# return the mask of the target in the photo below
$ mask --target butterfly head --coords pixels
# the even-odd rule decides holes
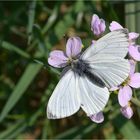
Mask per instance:
[[[88,70],[86,69],[89,69],[90,68],[88,64],[81,59],[75,59],[77,60],[73,60],[71,63],[71,69],[76,73],[81,76]]]

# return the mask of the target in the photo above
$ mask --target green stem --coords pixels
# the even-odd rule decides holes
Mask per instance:
[[[134,103],[136,106],[140,107],[140,100],[139,100],[135,98],[133,96],[131,100],[133,104]]]

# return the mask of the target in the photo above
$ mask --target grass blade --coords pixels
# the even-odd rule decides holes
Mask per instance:
[[[139,130],[135,125],[132,120],[128,120],[121,115],[120,113],[113,121],[114,127],[116,127],[120,133],[125,137],[123,138],[130,139],[136,139],[140,138],[140,135]]]
[[[22,121],[17,122],[15,125],[13,125],[7,129],[3,132],[0,133],[0,139],[2,139],[6,138],[12,133],[20,126],[22,126],[20,125],[24,122]]]
[[[32,33],[34,21],[35,15],[35,14],[36,0],[33,0],[30,5],[29,10],[28,23],[27,31],[28,33],[28,46],[30,44],[32,37]]]
[[[5,49],[10,50],[8,51],[13,51],[22,56],[26,58],[30,58],[30,55],[19,48],[13,45],[8,42],[4,41],[2,41],[1,46],[2,47]]]
[[[37,64],[32,64],[34,63],[30,64],[29,64],[22,76],[19,82],[18,82],[16,87],[15,88],[15,89],[9,98],[5,106],[4,107],[0,116],[0,121],[2,121],[11,110],[17,102],[21,97],[28,87],[32,81],[39,71],[41,67],[41,65]]]

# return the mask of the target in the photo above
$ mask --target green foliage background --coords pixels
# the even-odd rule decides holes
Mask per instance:
[[[140,3],[137,1],[106,1],[108,0],[100,1],[86,1],[82,0],[76,1],[45,1],[41,0],[37,1],[33,0],[34,1],[20,1],[22,2],[14,1],[13,2],[7,1],[0,1],[0,139],[47,139],[51,138],[56,139],[62,139],[66,138],[73,139],[129,139],[140,138],[140,94],[139,90],[134,91],[134,98],[132,105],[135,113],[132,119],[130,120],[125,119],[120,113],[119,107],[116,94],[111,95],[111,99],[104,111],[105,117],[105,121],[101,124],[96,124],[90,121],[90,119],[81,110],[77,113],[69,118],[58,120],[48,120],[46,117],[46,106],[49,98],[58,81],[61,70],[50,67],[47,62],[48,55],[51,50],[58,49],[64,49],[65,47],[66,40],[63,36],[78,36],[82,38],[84,46],[87,47],[90,45],[92,38],[96,39],[93,35],[90,29],[91,16],[95,13],[106,20],[107,26],[111,21],[115,20],[124,26],[129,27],[130,31],[140,32],[139,19],[140,19],[139,12]],[[140,68],[137,65],[137,70]]]

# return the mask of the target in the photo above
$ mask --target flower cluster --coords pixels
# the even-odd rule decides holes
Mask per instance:
[[[131,105],[130,101],[132,97],[132,88],[140,88],[140,73],[135,72],[136,62],[139,61],[140,61],[140,45],[137,45],[135,42],[135,41],[139,36],[139,34],[134,32],[130,32],[128,35],[129,39],[129,49],[128,47],[129,53],[130,71],[129,76],[126,81],[117,87],[114,87],[110,89],[110,91],[114,91],[119,90],[118,95],[118,101],[121,107],[120,111],[126,118],[130,119],[133,115],[133,111],[130,105]],[[91,24],[91,28],[94,34],[98,36],[102,34],[105,30],[105,23],[103,19],[98,19],[100,18],[96,15],[93,15]],[[112,21],[109,27],[110,31],[118,30],[119,29],[123,29],[123,28],[120,24],[115,21]],[[91,116],[91,119],[96,122],[97,119],[97,122],[102,122],[103,120],[103,115],[102,113],[98,113],[100,114],[98,115]],[[100,119],[102,121],[99,121],[99,117]]]
[[[118,101],[121,107],[120,111],[125,117],[129,119],[132,117],[133,113],[133,111],[130,105],[130,101],[132,97],[132,88],[139,88],[140,86],[140,73],[135,72],[135,68],[137,60],[138,61],[140,61],[140,46],[135,43],[135,41],[139,36],[139,34],[134,32],[130,32],[129,35],[129,55],[130,61],[129,59],[130,65],[130,71],[129,76],[126,81],[117,87],[114,87],[110,89],[110,91],[114,91],[117,90],[118,92]],[[80,38],[78,37],[73,37],[69,38],[66,44],[66,52],[56,50],[51,52],[48,61],[49,64],[54,67],[61,68],[67,66],[72,59],[78,58],[81,52],[82,48],[82,42]],[[92,18],[91,25],[91,30],[95,36],[100,37],[105,31],[106,27],[105,22],[104,20],[99,18],[95,13]],[[104,117],[102,112],[99,112],[99,113],[89,116],[91,120],[97,123],[100,123],[104,121]],[[115,21],[114,21],[110,24],[109,28],[111,32],[112,31],[123,28],[120,24]],[[91,42],[93,43],[96,41],[94,40]]]
[[[117,87],[112,88],[111,90],[119,90],[118,95],[118,100],[121,107],[121,112],[126,118],[130,119],[133,115],[133,111],[130,105],[131,105],[130,101],[132,97],[132,88],[140,88],[140,73],[135,73],[135,69],[137,61],[140,61],[140,46],[135,43],[135,41],[139,36],[139,34],[134,32],[130,32],[128,35],[129,39],[129,55],[130,71],[129,76],[125,82],[121,85]],[[109,31],[113,31],[115,30],[124,28],[121,25],[115,21],[113,21],[110,25],[109,29],[111,30]]]

